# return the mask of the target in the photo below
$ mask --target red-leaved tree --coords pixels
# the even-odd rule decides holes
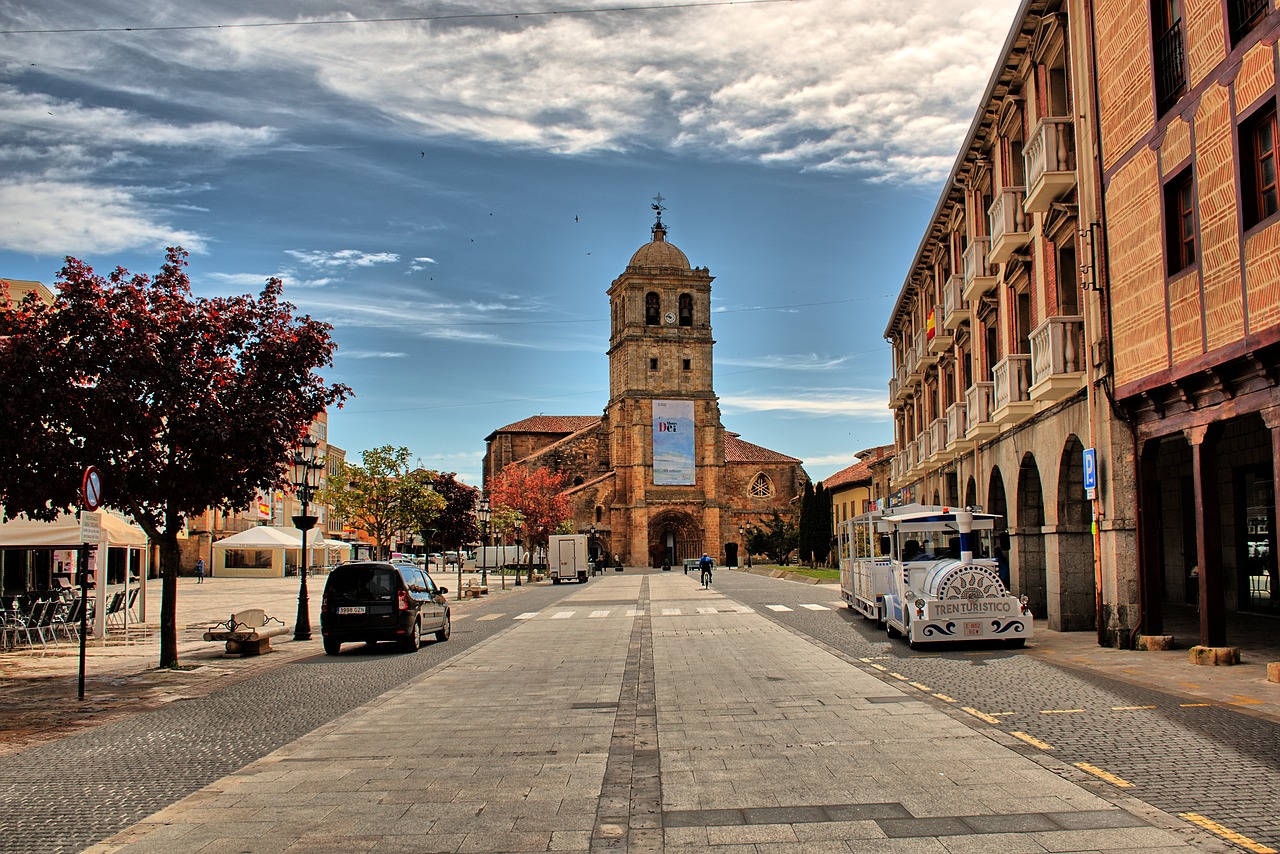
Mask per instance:
[[[566,474],[553,472],[545,468],[529,469],[516,462],[504,468],[491,484],[489,490],[492,506],[496,509],[504,508],[518,512],[523,518],[522,536],[531,551],[547,545],[549,535],[557,530],[561,522],[570,517],[571,511],[569,500],[561,491],[567,478]]]
[[[187,252],[172,247],[154,279],[118,268],[104,278],[72,257],[58,274],[57,296],[51,308],[30,298],[0,315],[0,419],[0,499],[7,519],[21,513],[45,521],[75,507],[84,467],[95,464],[103,473],[103,503],[131,515],[159,548],[162,583],[160,667],[178,664],[176,619],[179,535],[187,519],[210,508],[247,509],[258,492],[285,486],[290,454],[317,414],[351,395],[344,384],[327,384],[314,370],[332,363],[331,326],[295,313],[293,305],[281,299],[282,281],[269,278],[259,297],[193,298],[185,269]]]

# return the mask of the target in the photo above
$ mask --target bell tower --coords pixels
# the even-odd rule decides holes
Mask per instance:
[[[663,198],[655,196],[652,240],[639,248],[609,290],[611,326],[609,356],[610,394],[606,415],[611,431],[611,453],[617,479],[612,530],[626,533],[627,542],[613,545],[629,561],[648,563],[682,559],[694,551],[718,554],[721,546],[721,499],[725,467],[725,438],[712,379],[711,276],[705,267],[693,268],[683,252],[667,240],[668,228],[663,221]]]

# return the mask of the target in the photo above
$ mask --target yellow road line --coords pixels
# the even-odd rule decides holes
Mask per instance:
[[[932,695],[942,700],[949,703],[956,703],[957,700],[947,695],[937,692]]]
[[[1179,706],[1185,708],[1204,707],[1211,707],[1216,704],[1210,703],[1185,703]]]
[[[1075,766],[1104,780],[1120,788],[1132,788],[1133,784],[1089,763],[1079,762]]]
[[[908,684],[924,692],[930,693],[932,689],[918,682],[910,682]]]
[[[1128,706],[1112,707],[1113,712],[1114,711],[1139,710],[1154,709],[1158,707],[1152,705],[1147,705],[1143,706]]]
[[[908,681],[908,677],[896,672],[889,672],[889,675],[899,680],[904,681]]]
[[[962,707],[962,710],[992,725],[1000,725],[1001,721],[997,718],[991,715],[979,711],[970,707]]]
[[[1230,695],[1238,699],[1228,704],[1233,705],[1248,705],[1261,704],[1263,701],[1243,695]]]
[[[1197,813],[1187,812],[1179,814],[1181,818],[1206,829],[1256,854],[1277,854],[1276,849],[1268,847],[1223,826]]]
[[[1054,749],[1051,745],[1032,736],[1026,733],[1018,731],[1015,731],[1010,734],[1040,749],[1048,751]]]
[[[884,666],[879,664],[871,663],[870,666],[881,671],[887,671],[887,668]]]
[[[1060,714],[1083,713],[1085,709],[1060,709],[1056,710],[1041,710],[1041,714]]]

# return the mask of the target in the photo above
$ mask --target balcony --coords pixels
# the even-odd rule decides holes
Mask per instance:
[[[999,426],[993,418],[994,404],[994,382],[977,382],[966,390],[966,412],[967,428],[965,433],[966,441],[976,444],[999,433]]]
[[[903,392],[897,376],[889,378],[889,408],[896,409],[902,408],[905,404],[906,396]]]
[[[1023,205],[1025,194],[1024,188],[1020,186],[1002,188],[989,209],[991,243],[988,262],[992,264],[1007,262],[1017,250],[1026,245],[1030,239],[1026,215]]]
[[[927,339],[927,333],[922,331],[916,335],[915,346],[918,367],[921,371],[936,364],[938,360],[938,352],[932,349],[931,341]]]
[[[931,460],[939,465],[952,459],[955,455],[955,449],[951,446],[948,422],[947,418],[936,418],[928,429],[931,434]]]
[[[954,336],[944,328],[935,324],[935,329],[933,337],[927,341],[928,350],[932,355],[939,356],[945,353],[952,348],[954,341]]]
[[[973,444],[967,437],[968,428],[967,419],[967,401],[961,400],[948,407],[946,414],[946,426],[949,445],[955,456],[966,450]]]
[[[965,301],[971,303],[976,301],[984,294],[996,287],[996,278],[988,260],[990,240],[987,236],[972,238],[963,254],[964,272],[964,285],[962,296]]]
[[[1040,120],[1024,152],[1028,189],[1024,210],[1028,213],[1048,211],[1051,203],[1062,198],[1076,186],[1076,162],[1073,120],[1069,117],[1045,117]]]
[[[938,467],[939,463],[933,451],[932,435],[930,429],[926,428],[919,435],[916,441],[917,450],[916,457],[916,465],[919,470],[926,473],[932,471]]]
[[[914,344],[904,351],[904,366],[906,373],[906,382],[903,384],[905,393],[913,384],[917,383],[922,379],[923,371],[918,362],[918,349]]]
[[[1175,105],[1187,89],[1186,65],[1182,22],[1180,17],[1169,29],[1156,40],[1155,48],[1158,113],[1162,114]]]
[[[964,290],[964,277],[959,274],[953,274],[946,282],[944,288],[943,316],[942,323],[943,328],[953,331],[958,330],[961,326],[970,322],[971,314],[969,307],[963,296]]]
[[[1029,396],[1035,402],[1052,403],[1067,397],[1084,387],[1085,375],[1083,360],[1083,318],[1079,316],[1060,316],[1049,318],[1032,332],[1030,337],[1031,347],[1032,375]]]
[[[1031,356],[1027,354],[1011,354],[993,366],[994,387],[992,416],[994,421],[1003,425],[1013,424],[1023,420],[1035,412],[1035,404],[1029,397],[1031,366]]]

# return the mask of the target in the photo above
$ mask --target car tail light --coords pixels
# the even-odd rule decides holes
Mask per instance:
[[[400,590],[398,593],[398,610],[405,611],[409,610],[410,605],[409,600],[409,593],[405,590]]]
[[[329,603],[327,591],[322,595],[321,605],[320,609],[322,613],[329,611]]]

